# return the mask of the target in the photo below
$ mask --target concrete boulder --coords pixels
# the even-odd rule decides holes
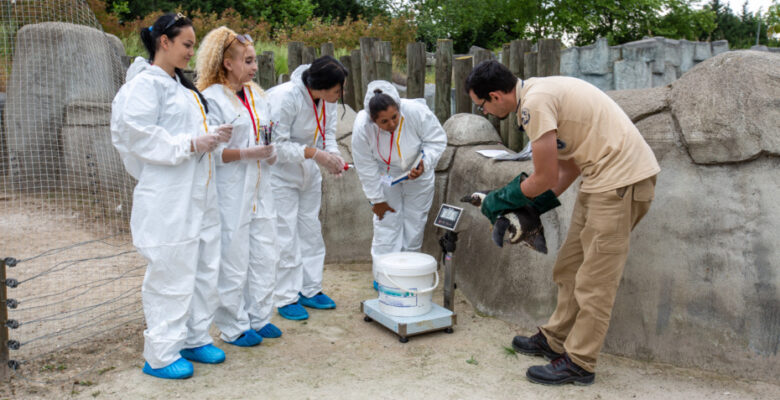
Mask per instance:
[[[780,154],[780,69],[780,55],[766,52],[746,51],[732,51],[714,57],[697,65],[672,85],[671,108],[680,125],[682,136],[694,162],[704,164],[745,161],[754,158],[763,153]]]
[[[11,180],[17,190],[45,190],[53,187],[67,188],[68,184],[62,177],[68,167],[63,156],[63,131],[67,104],[79,101],[110,104],[116,92],[123,82],[123,71],[119,55],[125,53],[119,40],[96,29],[85,26],[58,22],[48,22],[24,26],[17,32],[12,69],[7,93],[6,122],[6,135],[10,164]],[[109,127],[105,124],[105,130],[100,134],[110,138]]]

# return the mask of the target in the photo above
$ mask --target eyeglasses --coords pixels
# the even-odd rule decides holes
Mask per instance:
[[[164,27],[162,31],[163,33],[166,31],[172,26],[179,20],[187,17],[181,13],[177,13],[177,15]]]
[[[487,100],[486,98],[485,100],[483,100],[482,104],[476,107],[477,109],[480,113],[484,113],[484,106]]]
[[[249,34],[240,34],[242,35],[237,35],[226,44],[223,49],[223,55],[233,42],[233,40],[236,40],[240,43],[244,45],[248,45],[254,42],[253,41],[253,40]]]

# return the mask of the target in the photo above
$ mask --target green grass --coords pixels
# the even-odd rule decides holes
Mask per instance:
[[[508,357],[512,357],[518,358],[517,353],[514,349],[514,348],[506,346],[503,346],[504,355]]]
[[[466,360],[466,363],[473,365],[477,365],[480,363],[474,358],[473,354],[470,359]]]

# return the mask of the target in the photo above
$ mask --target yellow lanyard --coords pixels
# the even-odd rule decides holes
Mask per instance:
[[[199,107],[203,118],[203,122],[204,128],[206,133],[208,133],[208,129],[205,111],[197,95],[194,91],[190,90],[194,96],[195,100]],[[212,173],[211,168],[211,154],[209,151],[208,155],[209,159],[209,169],[208,176],[206,184],[206,188],[209,185]]]
[[[255,116],[255,133],[256,145],[259,144],[259,126],[260,122],[258,114],[256,108],[253,94],[250,85],[245,85],[246,90],[249,92],[252,106],[252,110]],[[261,177],[261,167],[260,160],[257,160],[258,176],[256,183],[254,200],[253,201],[253,212],[256,212],[257,205],[256,201]]]

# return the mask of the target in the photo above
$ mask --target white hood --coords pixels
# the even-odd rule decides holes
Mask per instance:
[[[152,67],[152,65],[145,58],[141,57],[136,57],[134,61],[128,69],[126,75],[126,82],[128,82],[143,71],[148,69]]]
[[[397,90],[390,82],[382,80],[376,80],[369,83],[367,87],[366,94],[364,101],[364,109],[369,111],[369,103],[371,99],[375,94],[374,92],[377,88],[382,91],[382,93],[389,95],[400,108],[401,101],[400,96]]]
[[[290,78],[291,82],[293,82],[296,86],[303,87],[305,90],[305,86],[302,80],[302,76],[303,72],[307,70],[310,66],[310,64],[303,64],[299,66],[293,71],[293,72]]]

